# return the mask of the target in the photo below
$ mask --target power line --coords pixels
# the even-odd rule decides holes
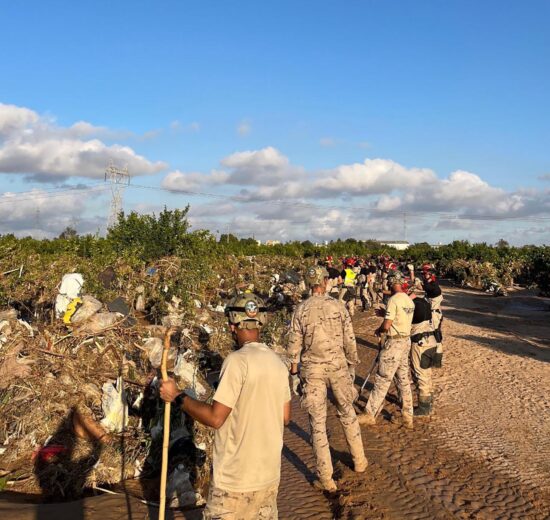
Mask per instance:
[[[491,215],[460,213],[453,213],[436,210],[415,211],[411,210],[387,210],[365,206],[334,205],[334,204],[325,205],[302,201],[284,200],[254,200],[237,195],[227,195],[189,190],[175,190],[159,186],[150,186],[135,184],[131,184],[126,187],[133,188],[160,191],[177,195],[182,194],[197,197],[202,197],[228,201],[239,204],[257,204],[308,209],[315,209],[324,211],[337,210],[351,212],[363,212],[376,215],[376,218],[391,217],[404,219],[404,226],[408,227],[408,218],[421,219],[431,218],[435,215],[444,220],[459,221],[480,221],[511,222],[515,221],[536,222],[545,222],[550,221],[550,216],[534,215],[527,216],[509,215]],[[73,187],[61,189],[43,190],[39,192],[32,191],[12,193],[4,193],[4,197],[0,197],[0,204],[12,204],[24,201],[47,199],[66,195],[68,193],[84,193],[104,191],[111,188],[110,184],[99,183],[80,187]]]

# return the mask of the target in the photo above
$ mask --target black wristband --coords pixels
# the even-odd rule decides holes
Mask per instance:
[[[183,392],[177,395],[174,401],[174,402],[176,406],[180,409],[182,409],[184,402],[185,397],[187,397],[187,395]]]
[[[299,374],[299,371],[293,372],[291,371],[289,372],[291,376],[294,376]]]

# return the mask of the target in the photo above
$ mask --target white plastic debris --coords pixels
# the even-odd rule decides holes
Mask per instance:
[[[63,316],[67,309],[69,303],[76,298],[80,297],[84,280],[82,274],[78,273],[70,273],[63,276],[55,304],[56,317],[59,318]]]
[[[103,385],[102,408],[105,417],[101,421],[101,425],[110,432],[114,432],[118,433],[122,432],[128,423],[128,407],[122,377],[118,377],[115,384],[108,382]]]
[[[78,327],[78,332],[82,334],[98,334],[115,325],[121,318],[116,312],[100,312],[95,314],[89,319],[80,325]]]
[[[154,368],[159,368],[161,364],[162,359],[163,347],[163,342],[160,338],[152,337],[146,339],[143,346],[146,351],[150,362]],[[176,349],[173,347],[171,347],[168,353],[168,361],[174,361],[176,358]]]
[[[197,397],[200,398],[208,392],[200,382],[196,380],[196,375],[198,371],[198,367],[193,363],[186,360],[186,353],[183,353],[178,356],[174,369],[174,374],[181,379],[188,385],[192,387]]]
[[[202,308],[202,303],[200,301],[195,299],[194,301],[193,299],[196,308]]]
[[[82,323],[90,318],[99,311],[103,307],[102,303],[95,298],[89,295],[82,296],[82,304],[71,318],[71,323],[78,324]]]

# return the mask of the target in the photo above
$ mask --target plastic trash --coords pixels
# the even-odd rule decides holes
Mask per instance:
[[[72,300],[81,296],[82,287],[84,284],[84,279],[81,273],[70,273],[63,276],[55,304],[56,317],[59,318],[64,314],[67,309],[67,307]]]
[[[185,384],[191,386],[195,393],[196,397],[200,398],[206,394],[207,392],[206,388],[197,380],[196,376],[199,368],[193,363],[185,359],[187,353],[183,353],[178,356],[174,369],[174,374],[185,382]]]
[[[162,359],[163,347],[163,342],[161,338],[152,337],[145,340],[144,347],[147,352],[148,357],[151,364],[154,368],[159,368],[161,364]],[[173,362],[176,358],[176,351],[175,347],[171,347],[168,353],[168,360]]]
[[[117,313],[105,312],[101,312],[93,315],[90,319],[85,322],[77,329],[80,334],[98,334],[111,327],[117,323],[121,319]]]
[[[101,424],[107,431],[121,433],[128,424],[128,409],[126,395],[124,388],[122,377],[118,377],[115,384],[108,382],[103,385],[102,408],[105,417],[101,420]]]
[[[71,319],[73,315],[74,315],[78,308],[82,303],[82,299],[80,298],[74,298],[67,306],[67,308],[63,316],[63,322],[67,325],[71,323]]]
[[[109,311],[118,313],[124,316],[126,316],[130,313],[130,309],[128,305],[122,297],[118,297],[106,304]]]
[[[78,308],[74,314],[71,319],[71,323],[75,324],[79,324],[85,322],[95,314],[100,311],[103,305],[100,301],[89,295],[82,296],[82,305]]]

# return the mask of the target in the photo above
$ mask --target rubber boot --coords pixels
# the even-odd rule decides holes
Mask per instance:
[[[418,406],[414,408],[414,416],[426,417],[430,415],[432,410],[432,395],[428,396],[419,396]]]

